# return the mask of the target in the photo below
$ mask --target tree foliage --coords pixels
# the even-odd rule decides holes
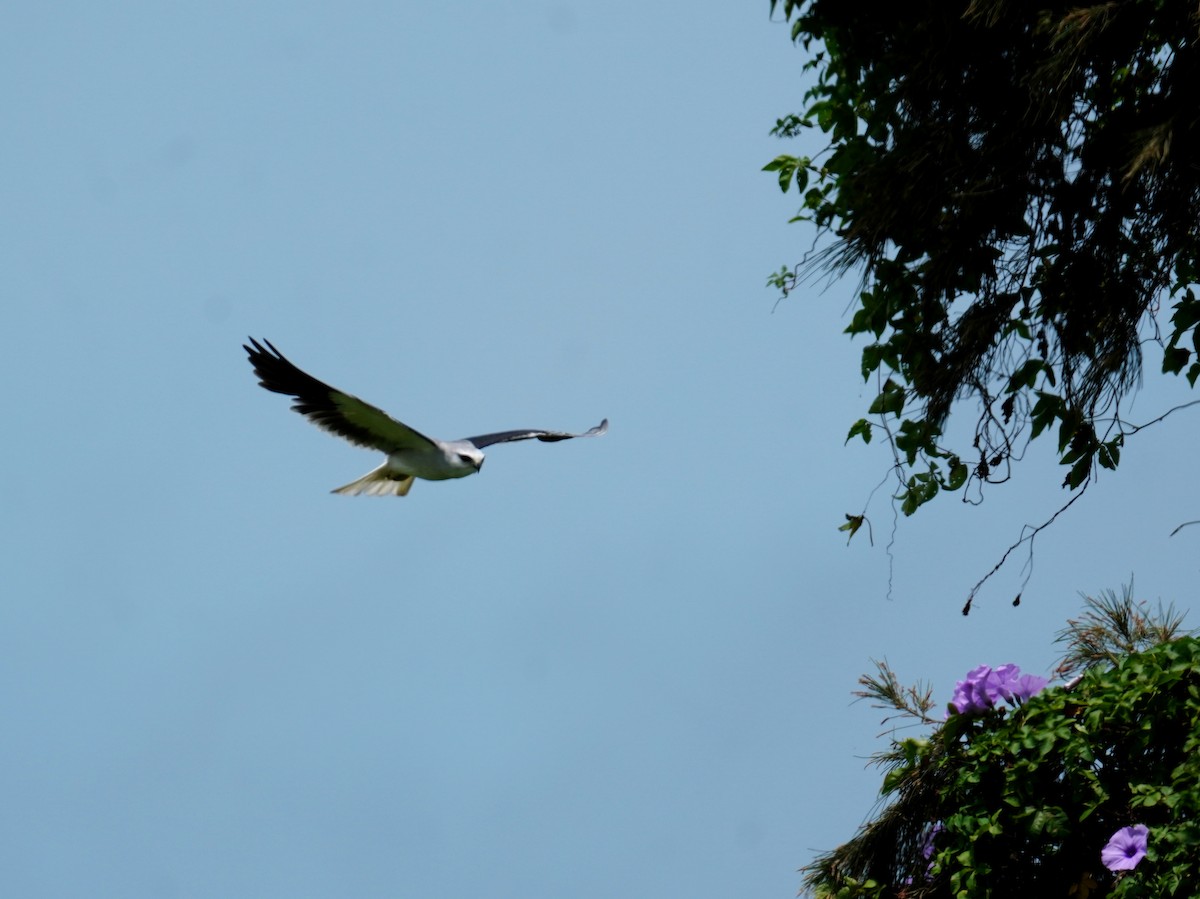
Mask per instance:
[[[890,802],[852,840],[805,868],[805,891],[822,899],[906,897],[1191,897],[1200,895],[1200,675],[1200,639],[1177,635],[1178,617],[1109,595],[1089,602],[1089,613],[1067,627],[1068,659],[1079,646],[1096,645],[1096,625],[1109,632],[1099,643],[1116,648],[1155,635],[1163,641],[1138,653],[1085,655],[1080,676],[1065,686],[1045,690],[1015,708],[949,716],[943,723],[933,723],[921,688],[902,690],[884,662],[878,676],[864,678],[865,694],[884,707],[934,726],[926,739],[893,739],[890,749],[875,758],[886,771],[881,795]],[[1148,827],[1147,854],[1132,871],[1111,871],[1101,862],[1101,850],[1118,830],[1139,825]]]
[[[1195,291],[1200,265],[1200,10],[1193,0],[1119,0],[1087,6],[1055,0],[891,3],[880,0],[770,0],[792,24],[791,37],[811,55],[806,67],[816,76],[803,112],[779,119],[773,133],[788,138],[814,126],[829,136],[829,147],[817,157],[779,156],[765,167],[804,198],[797,220],[808,220],[833,241],[770,279],[785,295],[815,271],[861,273],[863,281],[847,332],[866,337],[860,372],[878,391],[847,437],[867,440],[882,430],[895,450],[901,508],[908,515],[943,491],[964,489],[976,498],[984,485],[1005,481],[1031,439],[1053,433],[1067,488],[1078,492],[1100,468],[1116,469],[1126,438],[1139,429],[1122,415],[1121,401],[1141,379],[1144,342],[1155,340],[1164,348],[1163,371],[1200,378],[1200,302]],[[944,436],[952,406],[967,398],[979,414],[962,445],[950,446]]]

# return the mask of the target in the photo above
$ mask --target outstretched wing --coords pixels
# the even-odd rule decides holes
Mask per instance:
[[[568,439],[600,436],[606,433],[608,429],[608,422],[605,418],[599,425],[585,432],[578,434],[564,432],[528,429],[507,431],[466,438],[466,440],[481,449],[493,444],[531,439],[537,439],[544,442],[555,442]]]
[[[287,359],[268,341],[264,340],[265,347],[251,337],[249,346],[244,345],[261,386],[270,391],[294,397],[296,401],[291,408],[305,416],[316,425],[355,444],[389,453],[406,449],[427,449],[435,446],[434,441],[394,419],[378,408],[326,384],[302,371]]]

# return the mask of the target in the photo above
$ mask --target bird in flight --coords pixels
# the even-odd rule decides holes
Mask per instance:
[[[484,461],[483,448],[494,444],[532,439],[548,442],[603,435],[609,426],[607,420],[581,434],[532,429],[511,430],[450,441],[432,439],[394,419],[378,408],[328,385],[305,373],[287,359],[268,341],[250,338],[250,346],[243,345],[262,387],[273,392],[292,396],[297,401],[290,407],[321,428],[360,446],[380,450],[388,456],[385,462],[364,476],[331,492],[344,495],[406,496],[416,478],[439,480],[464,477],[478,472]]]

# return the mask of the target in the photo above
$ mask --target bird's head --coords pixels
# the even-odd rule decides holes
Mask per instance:
[[[483,451],[466,441],[459,441],[451,446],[448,454],[453,466],[477,472],[482,466],[485,457]]]

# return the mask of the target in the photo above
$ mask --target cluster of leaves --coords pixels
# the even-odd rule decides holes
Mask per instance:
[[[1178,636],[1160,619],[1167,642],[1117,659],[1095,656],[1071,685],[1044,690],[1017,709],[994,709],[978,715],[953,715],[935,726],[929,739],[894,739],[891,749],[876,758],[887,770],[882,795],[892,801],[848,843],[805,868],[805,891],[822,899],[906,897],[1110,896],[1189,897],[1200,891],[1200,712],[1200,639]],[[1114,875],[1101,864],[1100,850],[1118,829],[1137,823],[1149,826],[1149,851],[1136,870]],[[899,691],[891,673],[863,680],[871,697],[929,724],[928,706],[913,708],[912,696]]]
[[[1163,371],[1184,374],[1193,386],[1200,374],[1200,304],[1194,286],[1200,271],[1200,13],[1192,0],[1116,0],[1088,7],[1061,0],[1030,4],[985,0],[898,4],[876,0],[770,0],[792,23],[791,35],[810,55],[806,68],[816,75],[804,112],[779,119],[773,133],[788,138],[816,126],[831,140],[819,158],[781,155],[767,165],[785,191],[795,188],[804,200],[796,220],[810,221],[835,240],[794,268],[785,267],[769,281],[786,295],[815,270],[862,272],[863,283],[847,332],[869,339],[862,353],[861,374],[879,385],[876,397],[848,435],[868,441],[881,428],[895,450],[901,510],[908,515],[940,493],[1005,481],[1031,439],[1054,432],[1066,487],[1074,492],[1088,483],[1099,467],[1115,469],[1132,426],[1121,416],[1120,401],[1141,379],[1143,341],[1156,340],[1164,347]],[[969,448],[945,446],[943,431],[953,404],[967,397],[979,411]],[[1165,299],[1171,310],[1169,335],[1161,332],[1158,315]]]

